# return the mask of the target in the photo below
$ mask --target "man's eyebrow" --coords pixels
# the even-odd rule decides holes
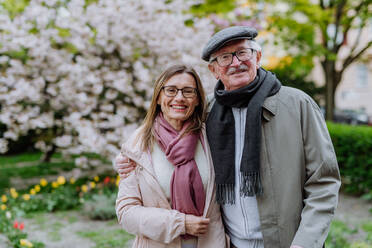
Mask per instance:
[[[252,48],[248,46],[243,46],[245,45],[237,47],[234,51],[230,52],[222,52],[221,54],[229,53],[233,53],[233,52],[243,49]]]

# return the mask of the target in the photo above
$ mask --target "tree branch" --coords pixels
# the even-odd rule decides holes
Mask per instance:
[[[363,22],[360,26],[359,30],[358,28],[358,33],[355,41],[352,47],[351,46],[351,50],[350,54],[353,54],[357,47],[359,43],[363,29],[364,25],[364,24]]]
[[[327,20],[325,20],[323,21],[324,27],[324,29],[322,29],[322,24],[319,25],[320,30],[322,35],[322,44],[324,48],[328,50],[328,46],[327,42],[328,40],[328,36],[327,29],[329,24]],[[320,3],[320,7],[324,10],[326,7],[325,8],[323,0],[321,0]]]
[[[324,10],[325,9],[324,2],[323,0],[320,0],[320,7]]]
[[[369,41],[368,44],[355,55],[350,54],[350,56],[346,58],[343,64],[343,66],[340,72],[343,73],[346,68],[358,58],[370,47],[372,46],[372,41]]]
[[[359,16],[361,10],[365,3],[365,1],[361,1],[357,7],[353,8],[355,11],[355,15],[349,18],[349,22],[348,23],[345,27],[345,33],[347,33],[351,27],[353,22],[355,18]]]
[[[333,38],[333,44],[334,44],[333,48],[333,52],[336,54],[339,48],[339,47],[337,43],[337,39],[339,32],[340,26],[340,22],[343,15],[344,8],[346,4],[346,0],[343,0],[342,2],[337,5],[335,15],[335,34]]]

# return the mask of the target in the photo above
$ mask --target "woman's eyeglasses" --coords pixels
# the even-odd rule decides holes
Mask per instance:
[[[164,90],[165,95],[169,97],[175,97],[178,93],[178,91],[181,91],[183,96],[186,98],[194,98],[197,94],[197,89],[192,87],[185,87],[181,89],[179,89],[175,86],[164,86],[163,85],[162,90]]]

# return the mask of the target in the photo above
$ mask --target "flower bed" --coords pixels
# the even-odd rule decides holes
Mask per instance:
[[[0,233],[4,234],[9,239],[9,245],[16,247],[46,247],[43,243],[27,239],[27,234],[24,230],[25,224],[18,220],[27,213],[36,212],[51,212],[61,210],[66,210],[78,208],[87,200],[89,201],[97,195],[111,195],[115,193],[119,182],[119,177],[112,177],[108,176],[78,179],[72,178],[67,179],[61,175],[55,181],[49,182],[45,179],[41,179],[39,183],[31,187],[26,191],[18,191],[14,188],[10,188],[6,193],[1,196],[0,211]]]

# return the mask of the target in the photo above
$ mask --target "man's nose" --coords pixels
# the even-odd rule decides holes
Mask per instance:
[[[230,66],[238,66],[242,63],[241,62],[237,57],[236,55],[233,55],[232,62]]]

